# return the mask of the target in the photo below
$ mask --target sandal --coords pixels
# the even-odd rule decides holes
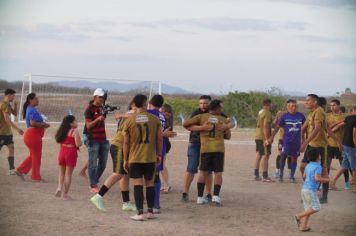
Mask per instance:
[[[312,229],[308,227],[304,229],[300,229],[301,232],[307,232],[311,230]]]
[[[171,186],[168,187],[163,189],[163,192],[167,194],[171,191]]]

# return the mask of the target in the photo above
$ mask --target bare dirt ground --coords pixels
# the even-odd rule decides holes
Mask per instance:
[[[141,222],[134,222],[128,217],[134,214],[121,211],[121,195],[118,187],[114,186],[103,199],[108,211],[104,212],[99,211],[88,201],[93,194],[89,192],[88,181],[78,175],[79,170],[87,160],[87,149],[82,147],[75,172],[70,193],[74,200],[70,201],[63,201],[53,196],[57,185],[57,174],[58,170],[57,157],[59,147],[55,142],[53,138],[55,126],[46,131],[44,141],[42,163],[42,176],[47,183],[22,182],[18,177],[8,175],[7,151],[5,147],[1,150],[0,167],[0,235],[136,235],[300,235],[293,215],[303,209],[300,200],[301,179],[298,172],[298,184],[293,184],[288,182],[280,183],[270,183],[254,182],[253,177],[253,165],[255,157],[254,134],[250,131],[234,131],[232,140],[227,142],[224,181],[221,193],[223,207],[203,206],[195,204],[196,196],[196,178],[191,186],[190,195],[190,203],[180,203],[182,185],[187,161],[186,156],[188,133],[180,130],[178,136],[172,140],[172,149],[168,156],[168,166],[172,191],[168,194],[161,194],[161,202],[162,212],[157,220]],[[310,224],[312,231],[307,235],[356,235],[356,194],[344,190],[329,192],[329,204],[322,205],[322,210],[311,218]],[[28,153],[21,136],[15,135],[16,151],[16,166],[22,161]],[[274,173],[275,165],[276,147],[274,146],[269,169],[270,173]],[[101,180],[102,182],[111,173],[112,167],[111,159],[109,156],[107,168]],[[114,126],[108,130],[108,136],[113,138]],[[343,177],[339,180],[338,186],[342,189],[344,182]],[[339,166],[336,160],[333,165],[334,169]],[[332,175],[336,173],[333,169]]]

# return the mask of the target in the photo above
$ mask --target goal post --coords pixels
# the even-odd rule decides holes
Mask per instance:
[[[149,99],[155,94],[161,94],[162,87],[160,81],[139,80],[117,79],[112,79],[96,77],[80,77],[74,76],[52,75],[26,74],[23,82],[20,101],[20,112],[22,112],[22,105],[26,100],[27,94],[34,92],[39,98],[39,104],[38,109],[44,116],[48,122],[61,122],[64,116],[70,114],[74,114],[79,122],[84,121],[84,112],[90,100],[93,100],[93,93],[96,88],[102,88],[108,91],[108,97],[105,103],[112,106],[116,106],[120,108],[120,112],[126,112],[128,106],[134,95],[140,93],[146,95]],[[107,123],[112,124],[116,123],[113,115],[107,115]],[[19,121],[23,120],[20,114],[18,117]]]

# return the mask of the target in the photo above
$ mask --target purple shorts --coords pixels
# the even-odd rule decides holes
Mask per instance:
[[[296,157],[298,157],[300,154],[300,145],[291,144],[285,143],[284,145],[283,143],[282,153],[287,156]]]

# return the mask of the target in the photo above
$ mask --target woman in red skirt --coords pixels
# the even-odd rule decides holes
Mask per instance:
[[[25,102],[23,106],[23,117],[26,121],[27,130],[24,134],[24,143],[28,148],[30,152],[28,156],[20,165],[16,170],[16,174],[24,180],[23,174],[27,174],[32,168],[31,180],[38,182],[43,182],[43,179],[41,178],[40,171],[42,151],[42,138],[44,134],[44,130],[50,126],[50,125],[44,122],[43,118],[35,107],[38,106],[39,102],[38,98],[35,93],[30,93],[27,97]]]
[[[59,170],[58,183],[58,187],[54,196],[58,197],[62,196],[62,200],[69,200],[72,198],[68,194],[69,189],[71,184],[72,174],[77,162],[78,153],[77,152],[82,143],[79,132],[77,128],[77,121],[73,115],[67,115],[63,120],[55,136],[56,142],[60,144],[60,149],[58,158]]]

